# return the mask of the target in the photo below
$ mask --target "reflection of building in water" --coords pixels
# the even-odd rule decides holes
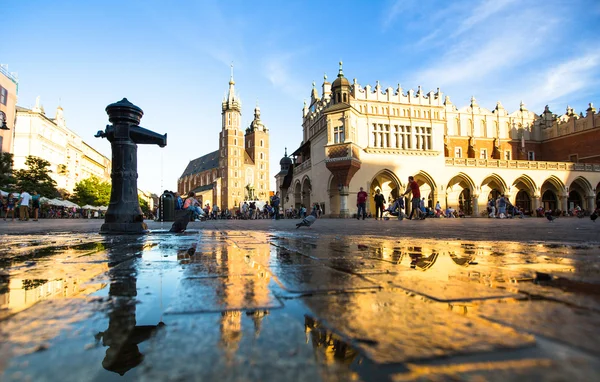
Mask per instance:
[[[98,264],[88,264],[85,269],[78,269],[76,277],[52,279],[31,279],[9,278],[7,275],[4,280],[0,280],[0,319],[7,315],[16,313],[22,311],[40,301],[52,298],[62,298],[76,295],[88,289],[97,290],[103,285],[87,285],[86,282],[99,274],[103,273],[107,267],[105,263]]]
[[[184,261],[195,264],[195,268],[190,269],[204,275],[216,275],[218,282],[214,290],[215,306],[220,306],[224,310],[221,314],[220,325],[221,338],[220,343],[228,362],[232,362],[242,337],[242,310],[248,311],[244,314],[252,319],[254,326],[254,336],[259,337],[262,319],[268,314],[268,310],[254,308],[267,305],[271,300],[269,287],[271,272],[263,265],[268,263],[271,248],[269,244],[253,244],[243,248],[233,245],[229,242],[225,242],[224,245],[214,247],[209,251],[199,251],[191,255],[182,253],[178,256]]]
[[[109,326],[105,331],[97,334],[95,339],[102,340],[103,346],[108,346],[105,357],[102,362],[102,366],[107,370],[123,375],[128,371],[137,366],[143,361],[144,356],[139,350],[138,345],[152,337],[158,328],[163,327],[164,323],[160,322],[156,325],[136,326],[136,310],[137,280],[135,276],[136,269],[133,262],[126,261],[111,269],[109,273],[111,280],[109,295],[111,297],[112,305],[108,314]],[[142,250],[142,246],[137,250]]]
[[[356,361],[361,364],[362,358],[356,350],[343,341],[337,336],[320,325],[319,322],[308,316],[305,316],[305,326],[306,342],[311,341],[317,358],[321,364],[330,365],[336,363],[340,363],[348,365]]]

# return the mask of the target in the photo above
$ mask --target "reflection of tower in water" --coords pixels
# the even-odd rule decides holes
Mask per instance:
[[[305,328],[306,342],[312,341],[312,345],[315,352],[315,355],[320,362],[326,365],[330,365],[336,363],[340,363],[348,365],[353,363],[356,359],[361,364],[362,359],[357,351],[337,336],[320,325],[319,322],[308,316],[305,316]]]
[[[109,289],[109,295],[111,299],[110,310],[108,314],[109,324],[106,330],[97,334],[95,339],[102,340],[103,345],[108,346],[102,365],[105,369],[122,375],[143,362],[144,356],[139,350],[138,345],[152,337],[158,328],[163,327],[164,323],[160,322],[156,325],[136,326],[136,310],[137,280],[135,276],[135,260],[128,260],[121,263],[109,271],[111,282]],[[143,244],[140,244],[139,250],[143,250]]]
[[[263,309],[254,310],[253,307],[259,306],[268,301],[270,295],[268,285],[270,281],[270,273],[260,264],[265,264],[264,259],[268,260],[270,248],[269,244],[256,244],[249,248],[241,248],[235,245],[226,244],[211,253],[212,257],[209,261],[213,261],[216,266],[208,269],[215,269],[220,276],[220,284],[216,289],[216,303],[226,309],[221,313],[220,326],[221,339],[220,344],[224,351],[227,362],[231,363],[242,338],[242,310],[246,310],[246,316],[250,316],[254,324],[254,337],[258,338],[261,328],[263,318],[268,315],[268,311]]]

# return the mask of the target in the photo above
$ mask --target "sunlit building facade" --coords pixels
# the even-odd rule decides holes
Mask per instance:
[[[0,65],[0,111],[4,113],[6,128],[9,130],[0,129],[0,152],[12,152],[12,144],[14,131],[18,86],[18,79],[16,73],[9,72],[7,65]],[[0,125],[2,125],[2,121],[0,121]]]
[[[51,176],[57,183],[57,187],[71,193],[77,183],[92,176],[97,176],[100,180],[110,182],[111,160],[100,153],[88,144],[77,134],[67,127],[62,106],[57,108],[55,118],[51,118],[46,115],[38,97],[34,108],[28,109],[17,106],[17,115],[14,138],[14,169],[26,169],[25,161],[28,156],[35,156],[47,160],[50,164]]]
[[[356,194],[361,186],[371,195],[367,209],[374,211],[373,196],[377,188],[388,198],[394,199],[406,189],[408,176],[414,176],[420,186],[422,195],[431,207],[439,200],[443,208],[451,206],[473,216],[484,215],[488,198],[504,194],[516,205],[529,212],[539,208],[567,211],[578,205],[587,210],[593,210],[600,201],[600,116],[591,103],[585,115],[568,107],[565,115],[557,116],[546,107],[540,116],[528,110],[523,102],[517,111],[507,111],[499,101],[493,110],[483,108],[473,96],[469,105],[459,108],[438,89],[425,93],[422,89],[405,91],[402,87],[384,89],[380,84],[361,86],[356,79],[351,83],[344,76],[340,62],[338,77],[332,84],[325,79],[320,93],[313,84],[310,101],[303,109],[303,142],[290,156],[281,160],[282,171],[276,176],[277,188],[282,191],[284,205],[298,207],[320,203],[327,215],[345,217],[356,213]]]

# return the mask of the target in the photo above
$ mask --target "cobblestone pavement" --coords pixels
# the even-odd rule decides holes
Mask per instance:
[[[151,233],[143,236],[98,236],[100,221],[80,220],[6,223],[0,239],[0,381],[110,381],[114,380],[225,381],[306,381],[521,380],[588,381],[600,379],[600,348],[596,333],[600,322],[600,225],[585,219],[564,218],[551,223],[543,219],[504,220],[482,219],[458,219],[414,221],[368,221],[320,219],[309,229],[295,229],[295,221],[209,221],[190,224],[188,233],[177,235],[165,233],[171,223],[150,223]]]

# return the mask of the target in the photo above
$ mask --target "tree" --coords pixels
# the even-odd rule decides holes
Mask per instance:
[[[107,206],[110,201],[111,185],[109,182],[103,181],[94,176],[88,178],[81,181],[76,184],[74,189],[73,200],[80,205]]]
[[[148,202],[144,199],[138,196],[139,204],[143,214],[147,216],[149,215],[150,210]]]
[[[25,165],[29,168],[25,170],[22,169],[14,171],[17,182],[18,190],[25,190],[29,192],[36,191],[41,195],[50,198],[55,198],[58,194],[56,187],[56,182],[48,175],[53,172],[48,167],[50,166],[50,162],[41,158],[33,156],[29,156],[26,158]]]
[[[0,189],[5,190],[9,190],[13,188],[16,182],[16,180],[13,175],[13,153],[2,152],[0,155]]]

